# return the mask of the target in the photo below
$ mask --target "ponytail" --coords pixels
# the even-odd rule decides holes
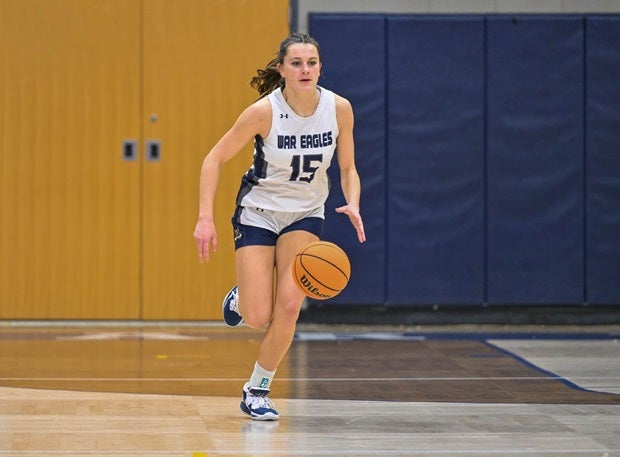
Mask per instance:
[[[276,89],[285,87],[285,82],[277,68],[277,64],[283,64],[289,46],[293,44],[311,44],[316,47],[320,57],[320,50],[318,42],[307,34],[294,33],[281,42],[277,57],[270,61],[264,69],[257,69],[257,75],[251,79],[250,86],[259,92],[261,98],[272,92]]]
[[[284,80],[281,76],[277,68],[278,58],[275,58],[270,61],[264,69],[257,69],[257,76],[253,77],[250,83],[250,86],[259,92],[261,98],[267,95],[279,87],[284,88]]]

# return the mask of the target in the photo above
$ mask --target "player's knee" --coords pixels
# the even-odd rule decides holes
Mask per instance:
[[[270,322],[271,318],[271,309],[268,307],[261,307],[257,306],[243,311],[242,316],[246,325],[253,329],[260,329],[266,326]]]
[[[288,300],[282,303],[277,309],[279,313],[279,319],[292,323],[296,322],[299,316],[301,307],[301,303],[296,299],[292,300]]]

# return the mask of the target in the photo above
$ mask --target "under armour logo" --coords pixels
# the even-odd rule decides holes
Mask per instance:
[[[289,116],[288,114],[287,114],[280,113],[280,117],[281,119],[283,118],[287,118],[288,120]]]

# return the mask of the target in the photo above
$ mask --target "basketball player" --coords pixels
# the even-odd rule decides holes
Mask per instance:
[[[254,139],[253,165],[242,178],[232,222],[235,242],[237,284],[226,296],[223,303],[223,313],[226,324],[233,327],[243,323],[254,329],[266,328],[259,350],[254,370],[242,391],[241,410],[255,420],[279,420],[279,415],[268,396],[275,372],[291,345],[304,295],[295,285],[291,272],[294,255],[308,243],[320,239],[324,220],[324,206],[329,190],[327,170],[335,150],[341,174],[341,185],[347,204],[335,210],[348,216],[357,233],[359,243],[366,240],[359,208],[361,186],[354,159],[353,114],[350,102],[317,84],[321,69],[319,44],[306,34],[294,34],[282,41],[277,57],[252,79],[251,84],[260,94],[260,99],[242,112],[232,127],[206,155],[201,169],[199,218],[194,233],[200,261],[209,261],[210,252],[217,249],[217,236],[213,218],[213,207],[220,167],[238,153],[250,140]]]

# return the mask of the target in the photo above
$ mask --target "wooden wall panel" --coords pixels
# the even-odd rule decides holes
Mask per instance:
[[[198,212],[198,179],[203,157],[231,125],[243,109],[257,98],[257,93],[249,87],[249,79],[274,56],[282,39],[288,34],[288,0],[251,1],[247,0],[178,0],[173,4],[166,0],[146,0],[144,16],[144,105],[145,139],[161,140],[161,159],[156,162],[146,162],[144,170],[144,217],[143,244],[144,300],[142,317],[146,319],[221,319],[221,299],[234,283],[234,253],[230,221],[241,176],[251,164],[251,145],[223,168],[216,201],[216,224],[218,231],[218,250],[209,264],[199,264],[192,235]],[[153,114],[158,118],[154,123],[150,119]]]
[[[140,31],[140,0],[85,1],[81,0],[0,0],[0,175],[0,318],[136,318],[139,311],[139,229],[140,163],[123,161],[121,151],[122,139],[139,137]]]
[[[241,110],[257,97],[248,85],[250,77],[275,54],[280,40],[288,33],[288,1],[213,0],[87,0],[0,0],[0,319],[219,319],[221,298],[234,281],[234,258],[229,221],[241,175],[251,162],[251,147],[225,167],[215,207],[221,247],[210,265],[199,265],[192,236],[197,210],[199,169],[204,155],[232,123]],[[140,157],[134,161],[123,160],[120,147],[124,139],[138,140]],[[154,162],[145,160],[145,140],[161,141],[161,160]]]

